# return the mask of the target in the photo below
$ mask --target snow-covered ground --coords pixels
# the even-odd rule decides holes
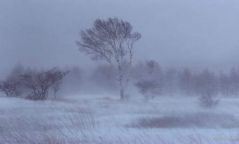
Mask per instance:
[[[201,108],[198,104],[197,99],[188,97],[161,97],[146,102],[142,99],[131,100],[127,101],[121,101],[111,95],[76,95],[53,101],[29,101],[24,99],[0,97],[0,144],[235,144],[239,143],[239,98],[222,98],[220,104],[215,108],[209,109]]]

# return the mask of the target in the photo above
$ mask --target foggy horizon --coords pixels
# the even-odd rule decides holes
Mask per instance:
[[[142,38],[135,46],[135,61],[154,60],[158,61],[163,67],[188,67],[193,69],[206,68],[220,70],[227,69],[238,65],[239,55],[239,28],[238,30],[239,20],[237,18],[239,11],[237,8],[239,1],[233,0],[228,1],[222,0],[204,0],[200,1],[192,0],[184,0],[183,3],[176,0],[161,0],[140,1],[136,3],[132,0],[116,1],[104,0],[100,1],[94,0],[72,0],[68,1],[62,0],[43,1],[33,0],[2,0],[0,3],[0,62],[1,60],[0,70],[1,74],[9,70],[17,64],[35,67],[42,67],[67,66],[76,65],[82,68],[95,66],[95,62],[80,52],[76,46],[75,41],[80,39],[79,32],[87,28],[91,27],[95,19],[102,18],[116,17],[130,22],[133,26],[135,31],[142,33]]]

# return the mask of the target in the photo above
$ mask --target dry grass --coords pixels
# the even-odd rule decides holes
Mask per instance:
[[[239,128],[239,120],[234,117],[234,116],[227,114],[206,113],[205,113],[195,113],[191,114],[188,114],[174,115],[162,117],[144,118],[140,119],[136,124],[131,124],[134,126],[132,127],[147,128],[227,128],[225,129],[232,128]]]

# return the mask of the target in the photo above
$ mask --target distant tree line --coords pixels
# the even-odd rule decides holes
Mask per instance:
[[[217,73],[210,71],[207,69],[200,71],[192,71],[186,68],[181,70],[173,69],[162,69],[159,64],[155,61],[146,61],[146,62],[138,64],[134,67],[134,72],[133,76],[136,83],[135,85],[140,89],[145,89],[150,93],[154,93],[157,95],[173,94],[194,95],[216,95],[220,94],[226,96],[231,96],[239,94],[239,69],[233,68],[227,73]],[[143,83],[151,83],[147,84],[147,88],[143,86]]]
[[[193,71],[187,68],[181,69],[167,68],[162,68],[158,62],[153,60],[143,62],[139,62],[132,67],[131,78],[131,82],[143,95],[151,97],[161,96],[168,95],[166,96],[173,95],[193,96],[204,95],[216,95],[231,96],[235,96],[239,94],[239,69],[233,68],[227,73],[217,73],[206,69],[198,71]],[[108,65],[98,65],[90,72],[89,76],[86,81],[93,83],[107,90],[113,89],[117,90],[117,81],[115,81],[115,75],[117,75],[117,71],[112,66]]]
[[[163,69],[158,62],[152,60],[144,62],[140,62],[132,67],[131,77],[132,81],[131,82],[146,99],[150,99],[159,96],[174,96],[172,95],[193,96],[198,97],[200,101],[203,106],[210,107],[216,105],[219,101],[218,96],[237,96],[239,93],[239,69],[233,68],[227,73],[216,73],[206,69],[199,71],[192,71],[188,68],[180,69],[168,68],[170,69]],[[94,80],[99,83],[99,86],[110,89],[117,87],[117,82],[116,84],[114,80],[115,70],[111,67],[106,65],[102,66],[102,65],[97,67],[93,73],[94,77],[90,80]]]
[[[203,101],[203,104],[209,105],[217,103],[216,97],[219,95],[226,96],[235,96],[239,94],[239,69],[233,68],[229,73],[215,73],[206,69],[201,71],[194,72],[187,68],[178,70],[179,69],[163,69],[158,62],[152,60],[140,62],[132,66],[131,73],[131,83],[146,99],[150,99],[159,96],[181,95],[184,96],[200,96],[200,100]],[[71,67],[63,69],[55,68],[47,70],[35,70],[21,66],[16,66],[5,79],[0,81],[0,91],[9,96],[23,97],[25,98],[37,100],[44,100],[48,98],[50,92],[55,97],[60,89],[68,90],[69,94],[72,91],[79,92],[87,88],[92,91],[93,89],[97,91],[97,87],[107,91],[117,91],[119,85],[118,85],[116,80],[117,73],[117,69],[116,69],[110,65],[99,65],[86,74],[80,67]]]

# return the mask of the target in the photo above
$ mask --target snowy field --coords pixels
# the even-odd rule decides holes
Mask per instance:
[[[217,108],[209,109],[201,108],[198,104],[198,99],[186,97],[162,97],[146,102],[142,99],[132,100],[125,102],[119,100],[109,95],[95,96],[97,95],[91,95],[77,96],[77,95],[54,101],[39,101],[35,102],[22,99],[0,97],[0,144],[235,144],[239,143],[239,99],[233,98],[222,98],[220,103]]]

